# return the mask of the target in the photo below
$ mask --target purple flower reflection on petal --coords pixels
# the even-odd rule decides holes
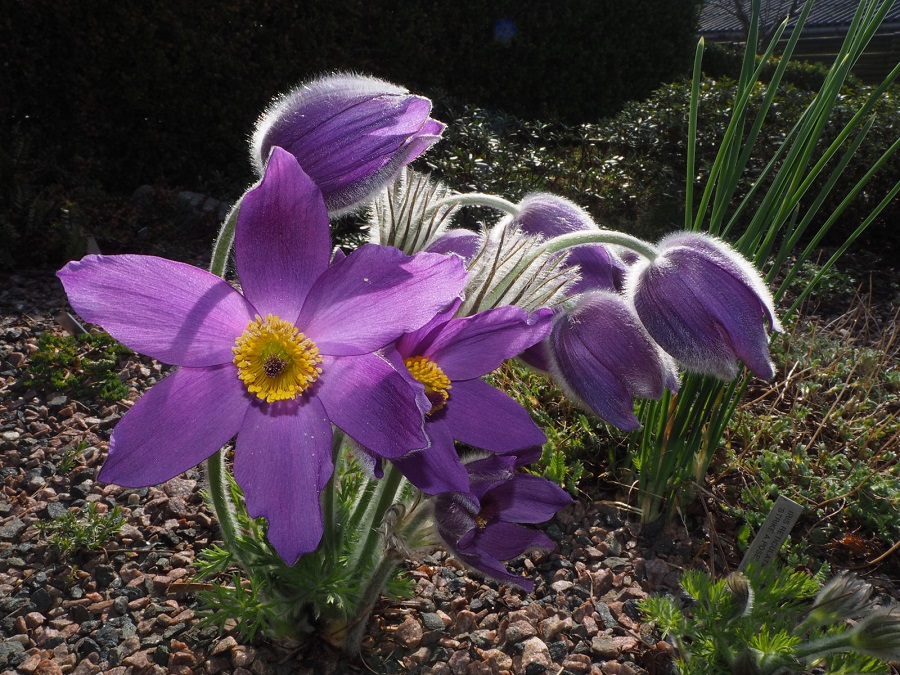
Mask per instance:
[[[147,392],[116,426],[100,479],[132,488],[164,482],[207,458],[236,434],[235,475],[245,494],[249,515],[269,518],[269,541],[288,563],[316,548],[322,529],[318,495],[332,474],[332,423],[367,446],[382,449],[387,435],[399,441],[401,454],[427,445],[417,394],[391,365],[370,352],[421,326],[459,297],[467,276],[460,260],[434,254],[406,256],[382,247],[367,247],[329,265],[328,219],[320,192],[289,152],[274,148],[261,181],[242,200],[236,224],[235,257],[244,295],[214,275],[175,262],[143,256],[89,256],[58,271],[73,308],[87,321],[103,326],[126,345],[182,367]],[[317,300],[306,307],[306,299],[329,297],[329,286],[340,287],[342,316],[330,315]],[[365,326],[354,326],[347,316],[365,316]],[[368,278],[380,280],[374,289]]]
[[[642,322],[657,343],[688,369],[728,380],[737,376],[739,368],[738,360],[743,361],[754,375],[767,379],[774,376],[774,366],[769,357],[767,331],[781,331],[780,323],[775,315],[772,297],[754,266],[721,240],[699,233],[675,233],[664,238],[658,245],[660,254],[655,260],[639,262],[628,272],[627,289]]]
[[[410,94],[406,89],[376,78],[351,74],[324,76],[297,87],[278,99],[259,119],[252,141],[252,159],[257,171],[261,174],[272,147],[282,147],[294,155],[305,171],[321,190],[331,216],[350,209],[369,199],[396,176],[399,171],[439,140],[445,125],[430,118],[431,102],[426,98]]]

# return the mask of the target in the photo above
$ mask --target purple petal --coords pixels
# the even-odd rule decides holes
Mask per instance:
[[[245,390],[232,364],[210,368],[180,368],[149,389],[117,424],[111,437],[108,457],[99,474],[99,480],[129,487],[141,487],[161,483],[201,463],[225,444],[238,432],[249,404]]]
[[[428,245],[425,250],[429,252],[444,254],[455,254],[460,256],[468,263],[482,246],[482,236],[473,231],[460,228],[447,231]]]
[[[294,322],[313,283],[328,267],[331,251],[328,216],[320,191],[301,168],[294,157],[278,147],[272,149],[264,178],[256,187],[246,193],[239,206],[235,238],[235,262],[243,292],[263,316],[270,313],[290,322]]]
[[[488,556],[475,553],[468,553],[461,551],[453,550],[462,562],[480,572],[486,576],[501,582],[510,583],[520,587],[527,593],[532,593],[534,586],[533,580],[509,572],[503,563]]]
[[[550,351],[549,340],[546,339],[521,352],[518,359],[532,368],[546,373],[550,371],[552,366],[552,357]]]
[[[451,435],[444,424],[439,421],[426,423],[426,432],[430,440],[430,446],[391,461],[415,487],[427,494],[436,494],[442,492],[467,491],[469,487],[469,478],[465,467],[460,460]]]
[[[495,452],[507,453],[524,448],[543,445],[546,441],[545,435],[532,420],[525,408],[507,395],[478,379],[454,382],[450,390],[450,397],[445,407],[435,414],[446,423],[453,438],[469,445]]]
[[[495,370],[506,360],[516,356],[548,335],[551,327],[552,310],[544,309],[531,314],[519,307],[506,306],[481,312],[475,315],[451,320],[436,330],[426,350],[417,355],[426,356],[437,364],[452,381],[476,378]]]
[[[518,459],[514,454],[499,455],[493,454],[481,459],[468,462],[466,468],[469,475],[469,491],[471,495],[480,500],[487,493],[496,486],[512,479],[518,464]],[[535,459],[540,457],[540,449],[539,448]]]
[[[496,509],[498,520],[517,523],[541,523],[550,519],[560,510],[573,503],[571,496],[559,486],[545,478],[519,472],[513,479],[495,487],[481,499],[482,507],[486,511]]]
[[[494,522],[482,529],[470,531],[459,543],[460,549],[464,551],[477,551],[482,554],[501,561],[510,560],[522,554],[529,549],[537,547],[550,549],[554,548],[554,543],[548,536],[539,531],[510,522]]]
[[[301,401],[286,401],[275,404],[255,404],[251,406],[238,434],[234,463],[235,479],[244,492],[248,513],[253,517],[265,517],[268,521],[267,538],[285,561],[292,566],[302,554],[316,550],[323,532],[323,519],[320,502],[321,493],[332,474],[332,428],[323,407],[314,396]]]
[[[445,125],[430,118],[431,104],[427,99],[409,94],[405,89],[375,78],[353,75],[337,75],[320,78],[293,90],[283,97],[262,116],[253,138],[253,160],[260,170],[272,146],[280,146],[291,152],[321,189],[332,214],[346,209],[371,197],[405,166],[439,139]]]
[[[316,392],[333,423],[361,445],[376,455],[390,459],[401,457],[411,451],[425,447],[429,443],[424,431],[423,414],[418,403],[419,388],[413,388],[385,357],[377,353],[349,357],[324,357],[322,368],[323,372],[318,381]]]
[[[465,284],[467,273],[459,258],[424,253],[408,256],[395,248],[373,245],[364,245],[330,267],[315,283],[302,309],[297,325],[304,334],[315,342],[321,353],[336,356],[348,356],[368,353],[383,347],[404,333],[412,331],[422,326],[459,296]]]
[[[444,492],[436,495],[434,499],[434,513],[436,526],[441,537],[452,547],[468,532],[476,527],[475,517],[480,507],[477,498],[465,492]]]
[[[438,328],[452,319],[462,302],[461,298],[456,298],[446,309],[438,313],[429,321],[420,328],[406,333],[399,338],[394,344],[397,351],[403,358],[423,354],[430,346],[432,342],[439,334]]]
[[[677,390],[677,375],[673,365],[652,340],[626,302],[617,295],[602,290],[582,295],[577,306],[569,312],[558,316],[551,335],[551,351],[556,381],[574,397],[582,402],[597,414],[622,429],[630,431],[639,428],[639,422],[633,413],[633,397],[659,398],[666,387]]]
[[[90,255],[79,261],[69,263],[57,273],[65,288],[72,306],[83,319],[102,326],[114,337],[133,350],[169,364],[198,367],[219,365],[232,362],[234,341],[254,318],[255,311],[245,298],[222,279],[196,267],[151,256],[127,255],[108,256]]]
[[[711,245],[712,240],[693,238],[672,238],[674,244],[662,246],[664,253],[651,263],[637,264],[629,275],[628,287],[638,314],[649,332],[660,346],[689,369],[724,379],[733,379],[738,373],[738,359],[742,360],[755,375],[770,379],[774,374],[774,367],[769,357],[767,327],[780,328],[773,315],[770,296],[759,278],[748,270],[749,263],[735,252]]]

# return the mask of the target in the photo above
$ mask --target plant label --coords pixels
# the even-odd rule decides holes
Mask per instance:
[[[760,567],[768,565],[778,552],[803,511],[802,506],[783,496],[779,495],[774,506],[751,544],[739,566],[739,570],[744,570],[751,562]]]

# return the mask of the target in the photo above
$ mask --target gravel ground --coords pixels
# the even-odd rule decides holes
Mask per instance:
[[[740,558],[721,536],[709,547],[710,521],[702,512],[659,530],[650,540],[598,489],[559,515],[544,528],[557,543],[556,552],[531,554],[516,564],[537,581],[533,595],[473,576],[442,552],[409,563],[408,572],[416,582],[416,597],[405,602],[382,602],[373,613],[360,661],[348,662],[323,641],[300,647],[259,641],[251,645],[200,624],[191,582],[195,553],[218,539],[217,525],[200,497],[201,476],[194,470],[154,488],[128,489],[96,482],[112,428],[136,398],[162,375],[160,365],[139,356],[128,358],[119,377],[131,387],[127,400],[112,405],[28,388],[21,381],[42,332],[64,333],[56,318],[66,307],[65,295],[49,270],[9,277],[0,294],[0,671],[25,674],[160,673],[336,673],[347,672],[459,674],[671,673],[671,648],[642,623],[636,603],[649,593],[675,591],[680,570],[687,567],[733,567]],[[127,522],[103,550],[61,561],[35,524],[93,503],[99,513],[119,507]],[[59,469],[64,453],[81,444],[84,450],[68,474]]]

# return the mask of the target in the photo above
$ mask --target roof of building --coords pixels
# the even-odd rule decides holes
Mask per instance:
[[[849,26],[859,5],[859,0],[815,0],[805,26],[805,30],[816,29],[825,30],[829,29],[840,30]],[[700,34],[719,33],[743,33],[744,29],[736,14],[733,0],[705,0],[700,16],[699,29]],[[761,0],[760,15],[763,26],[778,23],[786,16],[794,0]],[[888,12],[883,25],[900,24],[900,3],[896,3]],[[740,0],[744,14],[749,15],[751,0]],[[798,3],[797,14],[802,7],[804,1]]]

